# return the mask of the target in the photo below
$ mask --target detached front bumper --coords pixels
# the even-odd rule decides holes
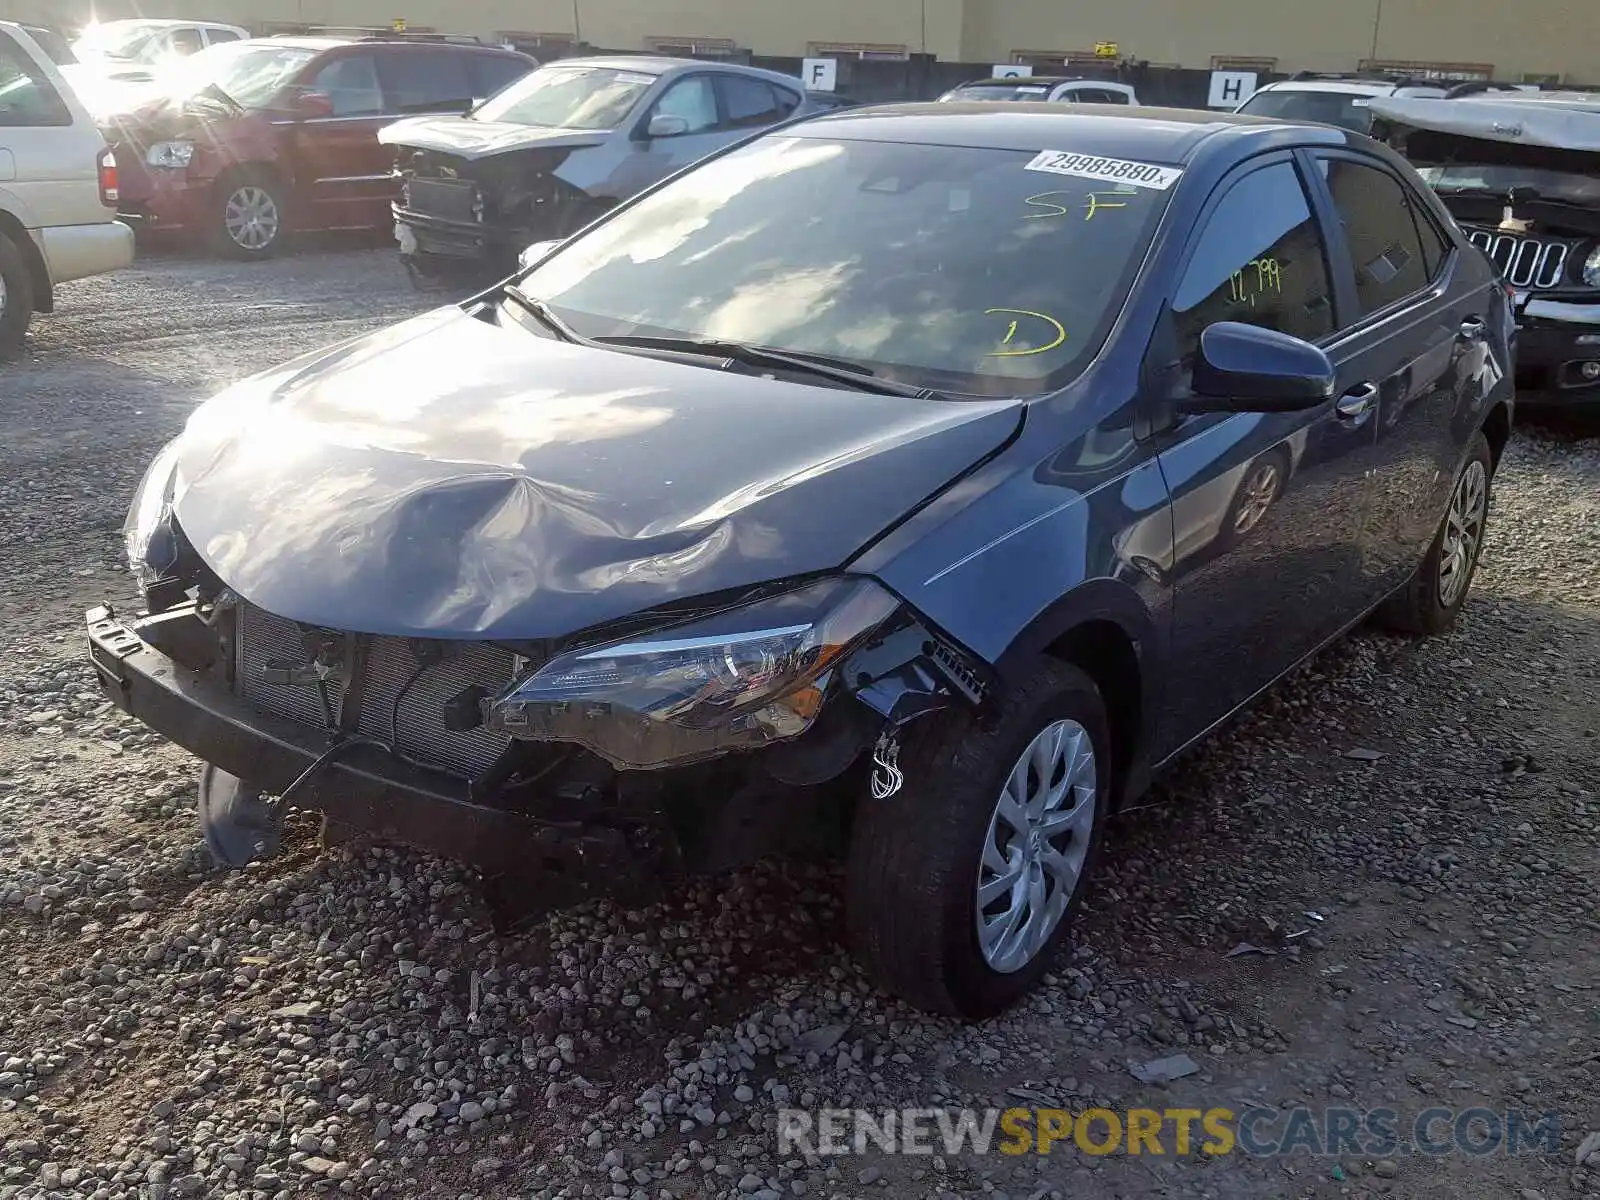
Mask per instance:
[[[1600,405],[1600,301],[1576,301],[1533,295],[1519,298],[1516,307],[1518,329],[1516,359],[1520,402],[1536,406],[1544,405],[1568,407]]]
[[[89,653],[103,690],[113,703],[190,752],[270,794],[279,794],[321,759],[327,759],[293,792],[293,806],[318,810],[342,827],[382,840],[416,847],[470,864],[493,876],[544,866],[601,879],[633,864],[624,841],[544,821],[476,801],[464,780],[411,767],[369,744],[351,743],[329,756],[334,744],[319,730],[260,713],[241,700],[208,670],[192,670],[152,644],[152,640],[192,661],[205,653],[192,616],[162,616],[124,622],[106,605],[85,614]]]

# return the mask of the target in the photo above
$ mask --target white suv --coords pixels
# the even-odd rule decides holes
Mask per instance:
[[[1292,78],[1263,86],[1234,110],[1239,113],[1293,121],[1309,121],[1339,126],[1363,133],[1370,131],[1372,118],[1365,105],[1371,98],[1397,96],[1420,97],[1444,97],[1448,85],[1387,79],[1373,76],[1317,74],[1302,72]]]
[[[116,220],[117,185],[115,160],[94,123],[48,57],[19,25],[0,21],[0,358],[14,352],[21,344],[34,311],[53,311],[56,284],[128,266],[134,259],[134,240],[131,228]]]

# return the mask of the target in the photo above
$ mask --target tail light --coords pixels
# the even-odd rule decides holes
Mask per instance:
[[[119,200],[118,170],[114,152],[109,148],[105,148],[98,157],[98,178],[101,203],[108,207],[115,207]]]

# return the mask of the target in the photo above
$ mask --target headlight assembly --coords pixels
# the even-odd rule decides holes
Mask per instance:
[[[1600,245],[1597,245],[1589,254],[1582,267],[1581,278],[1587,286],[1600,288]]]
[[[194,143],[190,141],[175,140],[158,142],[149,147],[146,157],[147,164],[153,167],[167,169],[185,169],[191,162],[194,151]]]
[[[682,625],[557,656],[486,704],[488,724],[520,739],[579,743],[623,769],[649,769],[689,762],[734,750],[750,750],[798,736],[814,723],[838,661],[899,608],[897,599],[866,578],[833,578]]]
[[[172,504],[176,482],[178,444],[176,440],[163,447],[147,470],[136,492],[124,525],[124,544],[130,568],[143,593],[153,581],[169,573],[176,567],[179,553],[178,538],[172,522]]]

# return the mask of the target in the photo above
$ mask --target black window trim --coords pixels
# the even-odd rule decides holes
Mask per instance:
[[[1429,212],[1428,219],[1448,251],[1424,286],[1364,315],[1357,294],[1353,258],[1345,238],[1343,222],[1326,181],[1317,165],[1319,159],[1342,159],[1380,171],[1390,177],[1409,198],[1414,223],[1418,212],[1427,210],[1427,204],[1411,185],[1382,158],[1355,149],[1319,146],[1302,148],[1295,153],[1302,162],[1301,172],[1315,198],[1323,227],[1326,252],[1336,258],[1338,331],[1327,346],[1335,346],[1385,324],[1418,305],[1438,300],[1445,294],[1458,263],[1459,249],[1455,238],[1443,233]],[[1355,321],[1344,319],[1353,313]],[[1420,243],[1421,229],[1416,232]]]

